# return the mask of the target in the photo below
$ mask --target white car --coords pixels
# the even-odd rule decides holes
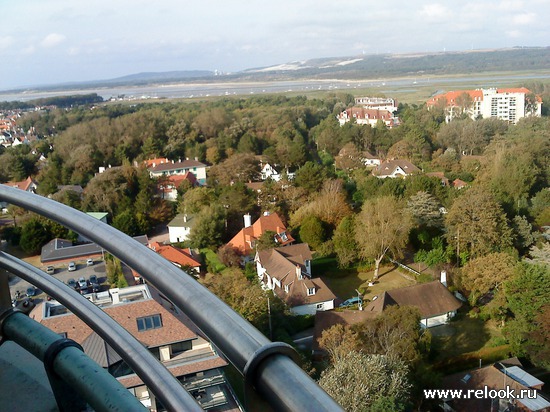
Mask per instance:
[[[69,272],[74,271],[76,271],[76,264],[74,262],[70,262],[68,265],[68,270]]]
[[[94,262],[92,258],[88,258],[86,262],[86,265],[89,266],[95,265],[94,264]]]

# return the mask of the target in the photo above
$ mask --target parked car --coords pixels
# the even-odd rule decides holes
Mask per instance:
[[[78,285],[79,289],[87,288],[87,283],[84,277],[80,277],[78,280]]]
[[[67,285],[70,287],[76,290],[78,287],[78,285],[75,279],[71,278],[69,280],[68,278]]]
[[[46,271],[46,273],[50,274],[54,274],[55,272],[55,267],[50,265],[51,266],[47,266]]]
[[[34,286],[28,286],[26,290],[26,295],[27,297],[31,297],[35,296],[36,292],[36,290]]]
[[[76,264],[74,262],[70,262],[68,265],[68,270],[69,272],[74,271],[76,271]]]
[[[94,265],[94,263],[93,259],[89,258],[88,258],[86,262],[87,267],[88,266],[90,266]]]
[[[348,307],[355,305],[359,305],[357,304],[362,303],[362,298],[358,297],[355,297],[348,299],[338,306],[341,308]]]
[[[96,275],[91,275],[88,281],[88,288],[91,289],[91,292],[96,293],[100,291],[100,285],[98,279]]]

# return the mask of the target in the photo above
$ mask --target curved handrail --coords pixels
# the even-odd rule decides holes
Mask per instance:
[[[268,339],[227,305],[191,277],[183,275],[181,270],[150,249],[140,244],[128,236],[90,216],[49,199],[0,184],[0,199],[32,211],[58,222],[90,239],[109,251],[141,274],[149,282],[179,307],[213,342],[241,373],[258,350],[270,343]],[[275,353],[263,361],[254,372],[256,378],[255,389],[278,410],[304,410],[327,411],[343,410],[338,404],[302,370],[285,355]]]
[[[81,319],[109,344],[138,375],[157,397],[171,410],[202,411],[195,399],[187,392],[176,378],[135,337],[94,304],[71,288],[67,287],[64,283],[29,264],[14,257],[4,252],[0,252],[0,266],[23,279],[33,284],[57,300],[70,310]]]

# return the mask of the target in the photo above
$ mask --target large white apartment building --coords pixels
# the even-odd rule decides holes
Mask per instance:
[[[392,98],[372,97],[355,97],[355,106],[361,106],[366,108],[384,110],[388,111],[392,113],[398,109],[398,101]]]
[[[457,116],[466,113],[473,119],[482,118],[496,118],[507,121],[514,124],[518,122],[521,118],[529,116],[541,116],[541,110],[542,102],[539,96],[532,97],[530,90],[523,88],[484,89],[453,91],[437,95],[431,98],[427,103],[428,108],[440,105],[444,105],[446,110],[446,121],[448,122]]]

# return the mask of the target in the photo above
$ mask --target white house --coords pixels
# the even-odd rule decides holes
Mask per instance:
[[[171,243],[178,243],[183,242],[188,239],[193,225],[195,221],[193,215],[183,214],[178,214],[173,220],[168,223],[169,239]]]
[[[266,163],[262,168],[260,174],[260,178],[265,181],[269,178],[277,182],[281,180],[282,176],[275,168],[268,163]],[[293,179],[295,174],[293,173],[287,172],[287,177],[290,181],[291,180]]]
[[[177,175],[185,175],[188,171],[194,174],[198,183],[202,185],[206,184],[206,173],[207,165],[200,162],[195,157],[195,160],[186,159],[186,160],[171,161],[166,158],[162,158],[158,159],[153,159],[146,161],[146,164],[151,177],[155,177]]]
[[[319,278],[311,278],[311,252],[307,244],[299,244],[270,249],[257,252],[255,259],[258,277],[264,288],[271,290],[289,306],[292,313],[297,315],[314,314],[318,311],[324,311],[334,309],[334,301],[336,297],[324,282]]]
[[[395,178],[399,177],[404,178],[409,175],[420,172],[421,170],[410,162],[406,160],[392,160],[379,164],[372,174],[379,178]]]
[[[398,101],[392,98],[370,97],[356,97],[355,100],[355,105],[360,106],[367,108],[385,110],[394,113],[398,108]]]

